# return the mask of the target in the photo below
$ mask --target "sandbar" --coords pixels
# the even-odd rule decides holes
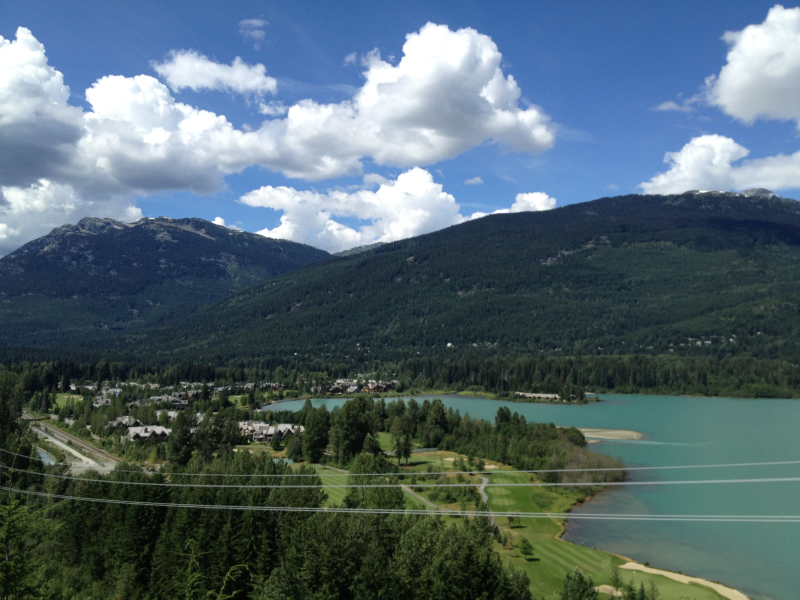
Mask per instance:
[[[600,440],[641,440],[643,437],[643,433],[631,430],[615,429],[585,428],[579,428],[579,429],[587,439]]]
[[[633,562],[629,562],[620,566],[620,568],[629,570],[647,572],[645,573],[660,575],[682,583],[695,583],[712,589],[720,595],[731,600],[750,600],[746,595],[739,591],[729,587],[700,578],[671,572],[646,566]]]

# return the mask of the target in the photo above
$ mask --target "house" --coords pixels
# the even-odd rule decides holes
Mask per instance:
[[[348,394],[357,393],[362,389],[357,385],[351,385],[346,390]]]
[[[341,394],[343,390],[341,386],[335,384],[328,389],[328,394]]]
[[[242,433],[250,441],[270,444],[276,434],[281,442],[287,437],[296,433],[302,433],[305,427],[286,424],[271,425],[260,421],[243,421],[239,423]]]
[[[111,400],[108,398],[100,397],[96,397],[92,404],[94,408],[98,408],[104,406],[108,406],[111,404]]]
[[[140,421],[133,417],[134,416],[122,416],[117,418],[113,421],[109,422],[107,425],[108,428],[115,428],[119,426],[123,426],[128,428],[141,425]]]
[[[521,398],[539,400],[559,400],[560,398],[559,394],[555,393],[536,393],[516,392],[515,395]]]
[[[125,436],[126,439],[130,441],[139,441],[146,442],[152,440],[159,442],[164,442],[168,440],[171,430],[160,426],[139,426],[137,427],[129,427]]]

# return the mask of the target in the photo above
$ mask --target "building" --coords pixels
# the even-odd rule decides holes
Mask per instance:
[[[109,422],[107,425],[108,428],[115,428],[119,426],[123,426],[128,428],[141,425],[140,421],[133,417],[134,416],[122,416],[117,418],[113,421]]]
[[[129,427],[125,436],[125,439],[132,441],[139,441],[146,442],[152,440],[160,443],[167,441],[171,433],[171,430],[160,426],[140,426],[138,427]]]
[[[287,424],[272,425],[259,421],[241,421],[239,425],[243,435],[250,441],[270,444],[276,434],[282,443],[285,438],[296,433],[302,433],[305,427]]]

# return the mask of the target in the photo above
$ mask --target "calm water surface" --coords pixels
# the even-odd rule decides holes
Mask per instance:
[[[515,403],[457,396],[441,396],[444,404],[470,416],[493,420],[498,407],[504,404],[529,420],[567,426],[630,429],[645,433],[644,440],[633,442],[605,442],[593,445],[593,449],[622,459],[628,466],[663,466],[800,460],[800,401],[603,395],[604,402],[578,406]],[[736,588],[757,600],[797,600],[800,596],[800,524],[590,521],[570,520],[565,538],[574,542],[611,551],[651,565],[719,581]],[[800,482],[618,487],[575,509],[576,513],[727,515],[800,515]],[[800,477],[800,465],[726,468],[630,472],[633,481],[786,477]],[[300,410],[303,401],[279,403],[278,410]],[[330,410],[345,400],[314,400],[314,406],[326,404]]]

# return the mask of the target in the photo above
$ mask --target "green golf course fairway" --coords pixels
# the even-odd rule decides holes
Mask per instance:
[[[613,568],[629,562],[617,555],[559,540],[564,527],[564,520],[541,518],[520,518],[513,528],[509,526],[507,518],[498,516],[497,522],[507,539],[505,546],[495,542],[495,549],[507,564],[525,570],[531,582],[531,591],[534,597],[548,600],[561,592],[565,576],[576,568],[592,577],[596,586],[611,583]],[[583,494],[570,488],[486,487],[490,509],[497,512],[567,512],[577,503],[584,499]],[[637,589],[642,582],[647,590],[652,582],[658,588],[659,600],[725,600],[712,589],[700,585],[680,583],[663,576],[620,569],[620,575],[625,582],[632,581]],[[422,473],[431,465],[438,472],[446,471],[455,473],[452,459],[459,457],[455,453],[439,451],[428,453],[412,454],[407,471]],[[325,485],[339,485],[347,483],[348,474],[320,465],[315,466],[322,479],[329,507],[341,505],[347,490],[343,488],[325,488]],[[512,468],[487,461],[487,466],[498,468],[489,477],[491,483],[524,483],[530,481],[530,475],[504,472]],[[523,537],[533,544],[533,554],[526,558],[518,549]],[[427,509],[416,497],[406,493],[406,508]],[[458,504],[447,505],[437,502],[440,507],[452,510],[461,510]],[[456,522],[462,517],[442,516],[446,522]],[[427,498],[429,494],[417,487],[419,493]],[[473,503],[467,505],[467,510],[476,509]],[[613,597],[609,595],[599,594],[604,599]],[[431,507],[431,514],[437,514]]]

